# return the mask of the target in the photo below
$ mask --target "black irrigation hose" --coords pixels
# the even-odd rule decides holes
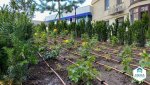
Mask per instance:
[[[141,60],[139,59],[135,58],[131,58],[137,61]],[[81,44],[82,43],[78,40],[77,42]],[[104,51],[101,52],[106,53]],[[63,39],[65,39],[64,37]],[[59,41],[58,39],[57,41]],[[115,59],[114,61],[116,61]],[[99,46],[98,45],[98,47],[99,47]],[[94,49],[94,51],[95,51],[95,50]],[[137,55],[137,54],[136,53],[136,55]],[[119,62],[120,62],[120,61],[119,60]]]
[[[96,62],[97,64],[107,67],[109,67],[114,70],[118,72],[126,75],[130,77],[131,78],[133,77],[127,73],[121,71],[113,67],[99,63],[100,62]],[[142,81],[145,83],[149,85],[150,85],[150,83],[147,81]],[[74,54],[75,53],[71,52],[72,53]],[[78,56],[80,56],[79,53]],[[66,48],[65,50],[67,50]],[[75,55],[77,55],[76,53]]]
[[[50,66],[45,60],[39,52],[38,54],[43,60],[47,66],[49,68],[50,68],[51,71],[54,72],[55,75],[59,78],[63,85],[67,85],[66,84],[56,71],[52,68]]]
[[[101,55],[91,52],[91,54],[104,58],[107,60],[109,60],[119,63],[121,63],[121,61],[114,59],[106,59],[106,58],[101,56]],[[139,67],[137,65],[131,64],[129,65],[133,67]],[[72,53],[75,55],[81,56],[79,54],[71,52]],[[145,69],[150,71],[150,69],[149,68],[145,68]],[[140,59],[133,58],[131,59],[138,60]],[[79,41],[78,41],[79,43],[81,42]],[[66,50],[68,49],[63,49]],[[57,39],[57,41],[58,41],[58,40]]]
[[[132,78],[132,76],[117,69],[107,65],[105,65],[106,67],[107,66],[118,72],[126,75]],[[108,59],[114,61],[115,62],[120,63],[120,61],[113,59]],[[142,81],[145,83],[149,85],[150,85],[150,83],[147,81]],[[101,57],[103,57],[99,55],[91,52],[91,54],[96,55]],[[76,55],[81,56],[79,54],[72,52],[70,52]],[[138,67],[136,65],[130,64],[130,65],[136,67],[134,66]],[[99,63],[99,65],[103,65],[104,67],[104,65],[105,64],[101,64]],[[150,69],[145,68],[145,69],[149,70]],[[66,50],[67,52],[67,49],[63,49]],[[97,64],[98,64],[98,62],[96,62]],[[104,56],[103,58],[105,58]]]
[[[117,63],[119,63],[121,62],[115,59],[113,59],[109,58],[111,59],[107,59],[104,57],[103,57],[100,55],[92,52],[91,54],[96,55],[96,56],[104,58],[107,60],[110,60]],[[135,67],[140,67],[138,65],[130,64],[130,66]],[[145,69],[150,71],[150,69],[148,68],[143,68]]]
[[[123,72],[115,68],[108,65],[103,64],[98,62],[95,62],[98,64],[105,67],[108,67],[118,72],[126,75],[131,78],[133,78],[131,75],[125,72]],[[144,80],[143,82],[149,85],[150,85],[150,83],[149,82]]]

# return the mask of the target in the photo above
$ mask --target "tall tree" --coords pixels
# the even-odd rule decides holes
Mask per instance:
[[[46,11],[50,11],[50,13],[55,12],[57,12],[58,17],[59,15],[59,21],[61,17],[61,15],[62,13],[67,12],[65,13],[70,12],[75,8],[73,7],[75,7],[79,5],[80,4],[82,4],[86,1],[84,0],[39,0],[37,3],[37,0],[35,0],[35,1],[37,5],[37,9],[41,11],[42,12]]]
[[[16,12],[24,12],[27,16],[32,18],[34,14],[35,10],[35,4],[34,0],[11,0],[10,2],[10,6],[14,11],[14,12],[18,11]]]

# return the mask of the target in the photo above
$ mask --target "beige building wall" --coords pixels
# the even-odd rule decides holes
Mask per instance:
[[[93,19],[91,20],[96,21],[101,21],[99,20],[109,21],[109,24],[113,24],[111,23],[115,22],[115,20],[121,17],[124,17],[124,20],[127,19],[128,16],[130,19],[130,11],[129,13],[130,9],[131,9],[140,5],[149,4],[150,2],[150,0],[141,1],[131,5],[130,2],[130,0],[122,0],[123,4],[122,3],[123,11],[118,12],[114,13],[110,12],[113,10],[114,6],[118,5],[117,4],[117,0],[109,0],[110,2],[110,8],[107,10],[105,10],[105,0],[92,0],[91,6],[92,4],[93,8],[93,13],[92,11],[93,15],[92,13],[93,17],[92,17]]]

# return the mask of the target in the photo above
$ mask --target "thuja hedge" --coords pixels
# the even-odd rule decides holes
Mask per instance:
[[[110,37],[116,37],[118,40],[118,44],[125,45],[123,44],[128,44],[130,45],[134,43],[138,46],[143,47],[144,47],[146,42],[146,38],[148,38],[150,37],[150,33],[148,31],[150,30],[149,25],[149,21],[150,23],[149,17],[147,13],[145,13],[144,15],[143,13],[142,19],[136,21],[131,24],[128,18],[121,24],[117,24],[117,21],[111,25],[106,25],[108,24],[104,21],[99,21],[93,22],[89,21],[81,20],[80,23],[76,23],[76,25],[74,22],[69,24],[66,23],[66,21],[58,21],[57,24],[54,24],[54,22],[50,22],[48,26],[49,26],[49,30],[57,29],[59,30],[59,34],[62,30],[68,30],[69,32],[73,31],[75,33],[76,37],[81,37],[81,34],[87,33],[90,37],[93,35],[97,34],[99,39],[97,40],[106,42],[105,41],[113,39],[113,38]]]
[[[29,64],[34,63],[36,63],[36,48],[33,44],[32,40],[33,32],[33,27],[34,27],[29,18],[23,13],[13,12],[13,10],[7,6],[5,6],[0,8],[0,80],[4,80],[11,85],[21,85],[21,82],[26,79],[27,75],[28,69]],[[42,27],[44,26],[42,25],[41,25]]]

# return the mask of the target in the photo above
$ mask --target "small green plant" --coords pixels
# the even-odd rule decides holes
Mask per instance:
[[[63,41],[66,48],[70,49],[74,47],[75,43],[75,38],[74,40],[73,34],[69,35],[71,36],[70,39],[67,39]]]
[[[86,57],[90,55],[91,48],[90,43],[86,42],[82,42],[82,46],[79,48],[80,54],[83,58],[88,58]]]
[[[82,34],[81,38],[83,42],[88,42],[90,39],[88,35],[89,34],[83,33],[85,34]]]
[[[145,50],[141,53],[139,54],[143,57],[142,58],[139,62],[139,64],[143,67],[150,67],[150,54],[148,54]]]
[[[61,48],[61,45],[56,45],[52,47],[51,46],[50,51],[47,51],[44,56],[45,59],[55,59],[59,56]]]
[[[66,48],[71,49],[73,46],[75,42],[74,39],[70,39],[68,40],[64,40],[64,44]]]
[[[113,47],[114,46],[118,44],[118,38],[116,36],[112,36],[110,40],[110,41]]]
[[[146,46],[149,47],[150,47],[150,41],[147,41]]]
[[[47,35],[45,31],[42,32],[37,29],[40,27],[35,27],[35,29],[36,29],[34,34],[33,37],[34,43],[39,49],[40,52],[41,50],[41,49],[45,48],[47,45],[46,46],[47,42]]]
[[[93,35],[91,39],[89,41],[90,45],[95,48],[96,45],[97,47],[98,41],[98,35]]]
[[[62,37],[62,38],[66,36],[68,36],[66,35],[70,32],[67,30],[63,30],[62,32],[61,30],[60,37]]]
[[[119,55],[119,57],[123,58],[122,59],[122,61],[121,64],[122,62],[124,72],[126,72],[130,73],[131,72],[130,63],[131,63],[133,54],[132,51],[131,47],[127,45],[127,46],[124,47],[123,50]]]
[[[89,56],[91,51],[98,43],[98,36],[96,35],[94,35],[91,39],[87,36],[89,35],[84,34],[82,37],[82,42],[83,40],[81,47],[79,48],[80,54],[82,57],[87,58],[87,56]]]
[[[93,62],[95,61],[95,57],[93,56],[89,56],[87,60],[82,59],[77,61],[75,64],[71,65],[67,68],[69,77],[71,80],[72,81],[77,84],[87,85],[91,85],[91,83],[92,85],[91,80],[94,80],[97,76],[99,73],[97,70],[98,69],[93,68]]]

